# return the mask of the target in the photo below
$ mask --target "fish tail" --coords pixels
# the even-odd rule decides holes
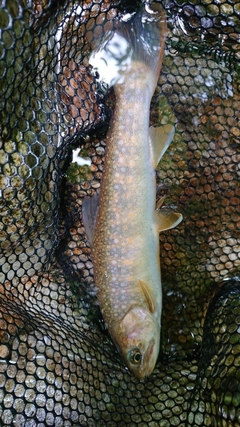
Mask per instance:
[[[105,34],[103,38],[97,42],[95,41],[93,52],[90,58],[90,62],[98,71],[101,79],[105,80],[111,87],[125,82],[133,70],[133,64],[138,64],[139,69],[143,63],[147,68],[151,75],[153,90],[155,89],[159,75],[161,67],[165,41],[167,31],[165,14],[162,6],[158,3],[153,3],[150,5],[145,5],[137,11],[126,21],[124,18],[116,20],[112,30]],[[143,66],[143,73],[146,73],[146,68]]]
[[[128,23],[122,21],[118,22],[117,29],[118,33],[125,38],[132,50],[132,57],[133,61],[139,61],[147,64],[150,68],[155,70],[159,74],[163,54],[166,35],[166,20],[163,8],[159,3],[154,3],[150,6],[146,5],[136,13]]]

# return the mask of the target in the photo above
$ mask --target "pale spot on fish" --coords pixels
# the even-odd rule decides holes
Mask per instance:
[[[126,180],[128,184],[132,183],[133,179],[132,176],[128,176],[126,179]]]

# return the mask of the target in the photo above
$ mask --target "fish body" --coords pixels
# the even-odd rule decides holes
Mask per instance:
[[[172,125],[162,128],[149,128],[149,118],[150,102],[156,86],[162,61],[166,31],[166,22],[162,8],[157,11],[158,20],[145,24],[144,15],[135,17],[137,28],[135,28],[136,39],[132,42],[132,27],[125,31],[124,26],[116,30],[129,44],[132,56],[126,67],[120,70],[121,79],[114,84],[116,106],[107,136],[106,145],[106,153],[99,202],[84,202],[83,207],[83,216],[84,224],[89,223],[89,218],[96,211],[94,230],[91,236],[90,227],[86,226],[91,241],[95,280],[98,299],[103,317],[115,344],[131,372],[140,379],[151,374],[156,362],[159,351],[162,302],[159,251],[159,230],[171,228],[181,221],[181,214],[156,211],[156,191],[155,168],[159,159],[171,141],[175,130]],[[151,45],[148,40],[154,32],[154,39]]]

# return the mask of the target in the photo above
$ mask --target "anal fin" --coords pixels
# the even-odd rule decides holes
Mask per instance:
[[[157,166],[160,160],[169,146],[173,139],[175,131],[174,125],[170,124],[170,123],[159,127],[152,127],[152,125],[149,129],[149,142],[150,144],[154,169],[156,169]]]

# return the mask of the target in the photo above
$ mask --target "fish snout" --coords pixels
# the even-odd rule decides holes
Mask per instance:
[[[156,347],[156,343],[154,337],[150,342],[146,351],[143,357],[141,364],[138,368],[138,370],[135,370],[134,373],[138,378],[138,379],[142,380],[151,375],[151,374],[154,369],[158,355],[158,350]]]
[[[155,339],[152,339],[149,344],[148,348],[143,361],[145,368],[145,377],[149,376],[152,372],[154,369],[158,355],[158,351],[156,348],[156,344]]]

